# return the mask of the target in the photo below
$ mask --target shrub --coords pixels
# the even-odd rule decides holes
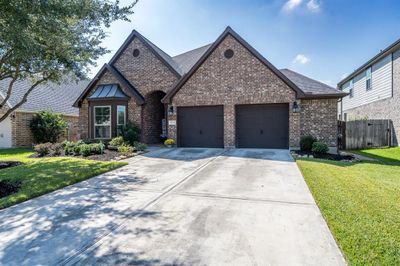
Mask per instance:
[[[116,137],[112,139],[109,143],[109,145],[115,146],[119,146],[123,144],[124,144],[124,140],[122,136],[118,136],[120,137]]]
[[[39,144],[34,147],[35,152],[38,153],[39,156],[43,156],[47,155],[51,152],[52,144],[53,143],[46,142],[48,143]]]
[[[175,144],[175,140],[171,139],[166,139],[164,142],[165,145],[174,145]]]
[[[63,142],[64,150],[65,154],[68,155],[72,155],[74,152],[74,148],[76,145],[76,143],[68,141],[64,141],[66,142]]]
[[[90,144],[87,145],[89,145],[91,154],[102,154],[104,149],[104,144],[102,143],[94,143]]]
[[[54,155],[60,155],[62,150],[63,150],[63,146],[62,143],[54,143],[51,148],[52,151]]]
[[[79,147],[79,151],[80,155],[84,156],[85,157],[89,156],[90,154],[91,156],[91,147],[90,145],[92,144],[81,144],[83,145],[78,145],[74,147]]]
[[[327,144],[320,142],[317,141],[312,144],[312,152],[317,153],[321,153],[323,154],[328,152],[329,150],[329,148]]]
[[[143,151],[147,149],[147,145],[143,143],[139,142],[134,142],[134,146],[137,151]]]
[[[306,135],[308,136],[302,136],[300,139],[300,150],[302,151],[306,151],[310,152],[312,149],[312,147],[313,143],[317,141],[316,138],[310,135]]]
[[[30,127],[33,134],[34,139],[39,143],[45,143],[50,142],[55,143],[63,132],[68,126],[66,122],[62,117],[62,115],[49,111],[42,111],[35,114],[30,124]]]
[[[119,146],[118,147],[118,152],[122,154],[123,155],[128,155],[132,154],[135,150],[135,148],[130,145],[124,144]]]
[[[139,141],[140,137],[140,133],[141,131],[139,127],[136,123],[130,122],[125,125],[125,126],[121,128],[121,135],[123,138],[123,140],[131,145],[134,145],[135,142]]]
[[[75,143],[72,149],[73,153],[73,154],[77,155],[81,154],[81,146],[86,145],[88,144],[81,144]]]

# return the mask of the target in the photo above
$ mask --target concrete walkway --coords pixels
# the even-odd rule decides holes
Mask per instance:
[[[0,212],[0,265],[210,265],[344,265],[345,262],[298,169],[287,151],[280,150],[164,149],[158,149],[129,160],[129,165],[111,172],[7,209]]]

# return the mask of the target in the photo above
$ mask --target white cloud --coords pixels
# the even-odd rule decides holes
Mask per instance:
[[[300,64],[304,65],[310,62],[310,59],[303,54],[300,54],[296,55],[296,56],[293,61],[294,64]]]
[[[299,6],[302,2],[302,0],[288,0],[283,7],[284,10],[286,11],[290,11],[294,9]]]
[[[307,7],[311,12],[315,12],[315,13],[320,11],[320,2],[317,0],[311,0],[307,3]]]

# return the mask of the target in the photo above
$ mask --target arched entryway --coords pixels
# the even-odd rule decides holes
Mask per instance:
[[[145,96],[145,104],[143,108],[142,123],[142,141],[148,144],[157,144],[162,142],[163,138],[162,133],[163,135],[163,119],[165,119],[165,113],[164,104],[160,101],[165,95],[165,93],[161,91],[155,91],[150,93]]]

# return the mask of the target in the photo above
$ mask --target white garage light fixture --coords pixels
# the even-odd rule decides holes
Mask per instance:
[[[294,102],[293,103],[292,109],[293,113],[299,113],[300,111],[300,106],[299,105],[296,101]]]

